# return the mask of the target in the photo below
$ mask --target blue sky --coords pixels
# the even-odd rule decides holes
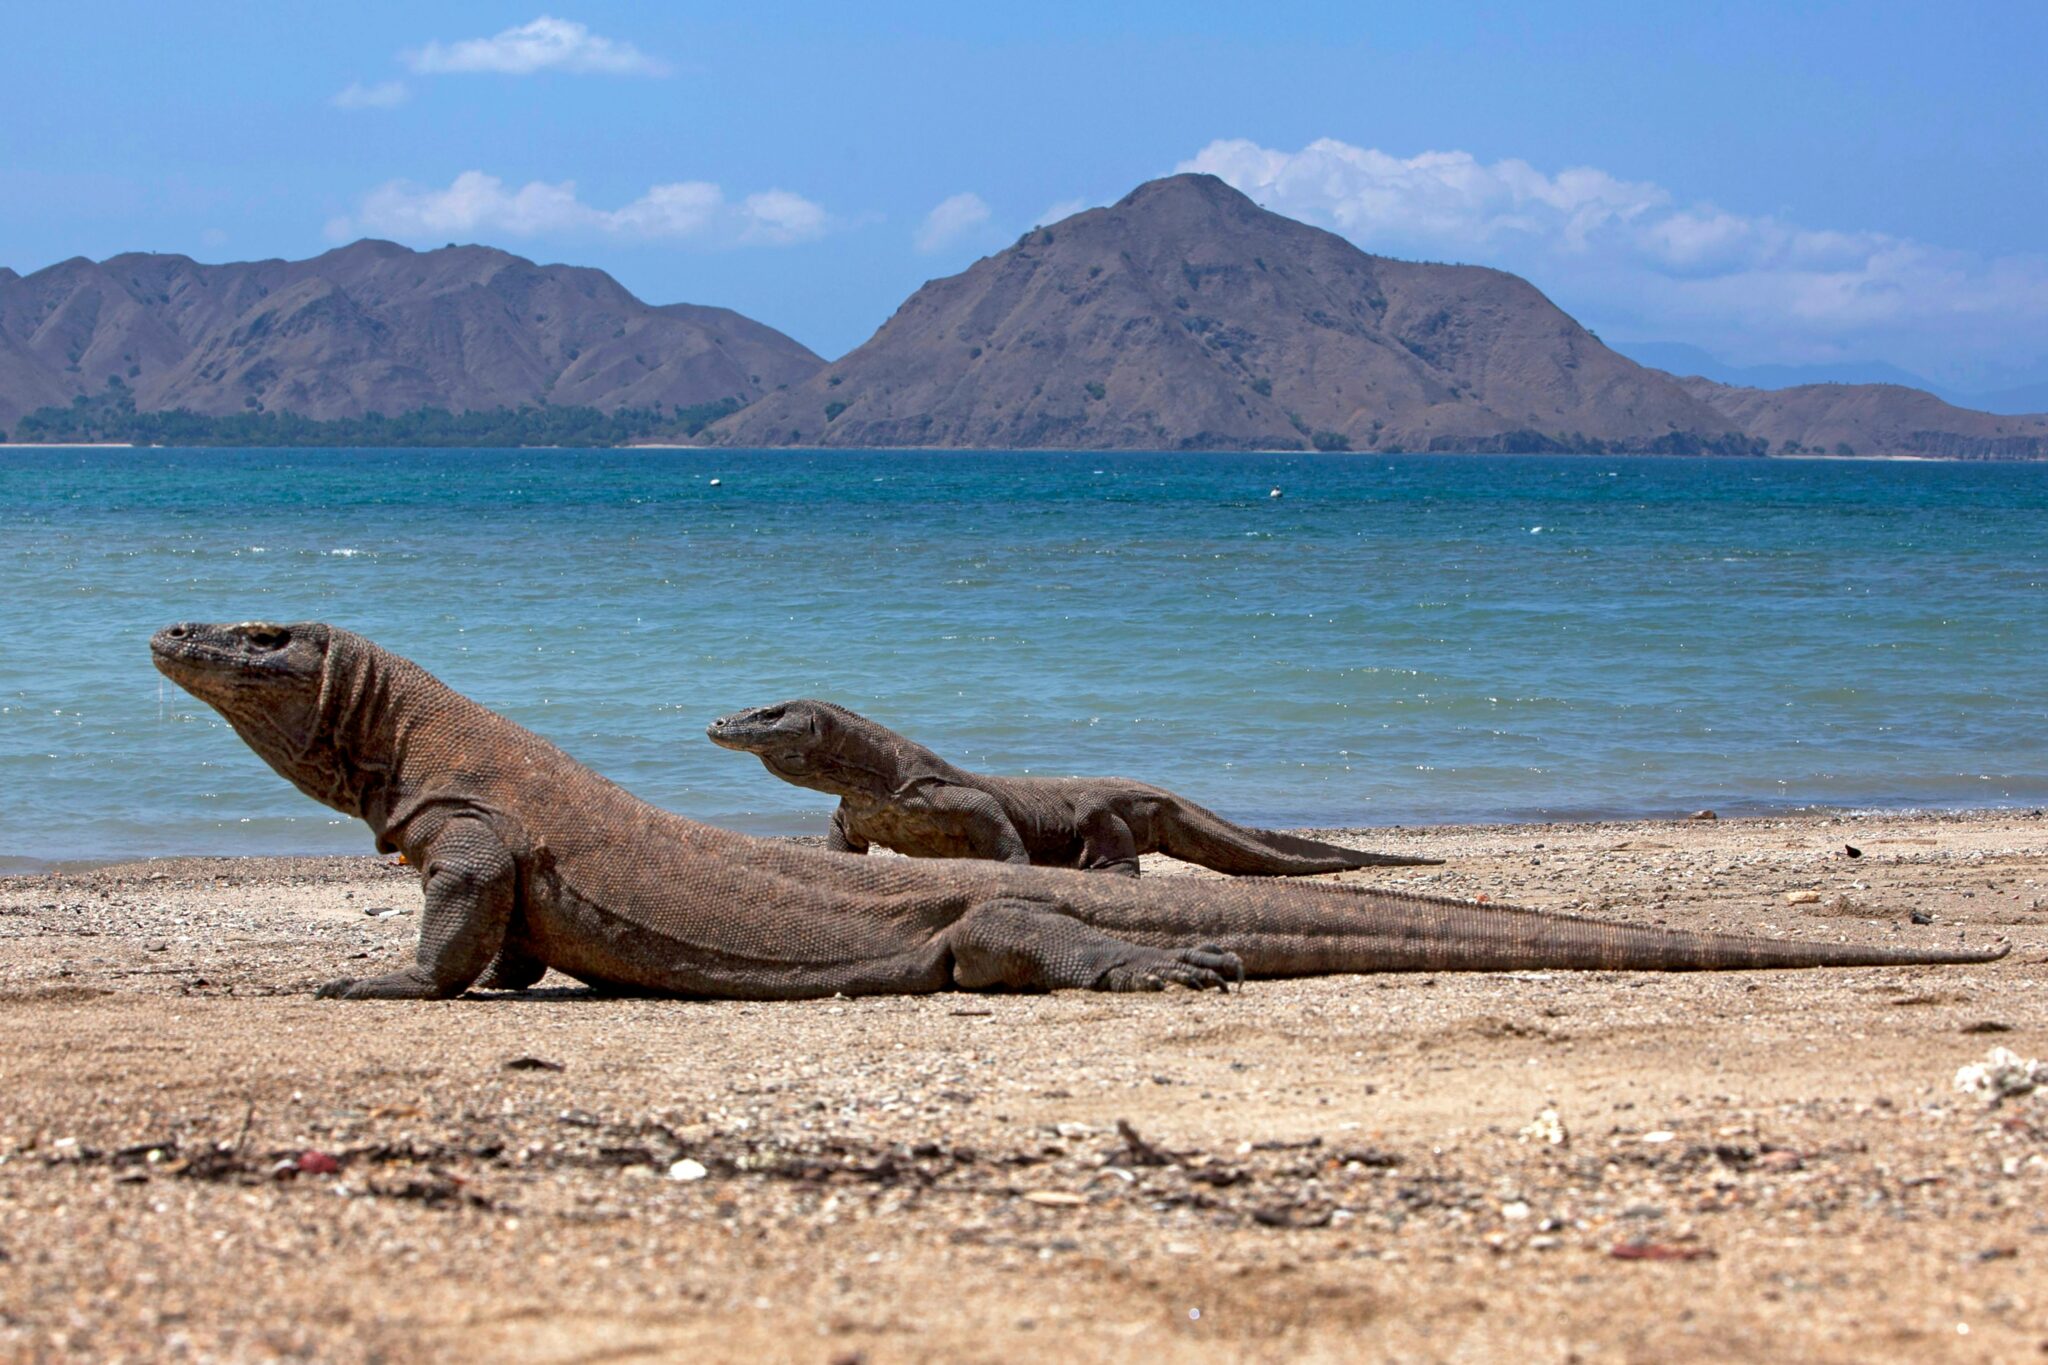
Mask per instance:
[[[26,272],[69,256],[148,248],[216,260],[309,255],[355,235],[490,242],[537,258],[603,266],[649,301],[723,303],[782,328],[828,356],[858,345],[919,282],[958,270],[1051,214],[1116,198],[1142,180],[1190,166],[1218,171],[1265,203],[1393,255],[1491,263],[1526,275],[1609,340],[1689,341],[1735,363],[1889,362],[1962,389],[2048,379],[2048,106],[2037,67],[2048,46],[2048,5],[1970,4],[1470,5],[1123,3],[638,5],[583,3],[296,6],[19,2],[0,23],[0,262]]]

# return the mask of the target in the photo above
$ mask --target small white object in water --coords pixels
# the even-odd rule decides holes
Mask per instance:
[[[1277,487],[1270,489],[1269,498],[1277,499],[1283,497],[1283,490]]]
[[[1540,525],[1531,528],[1529,533],[1533,535],[1542,533],[1544,527]]]
[[[707,1167],[692,1159],[685,1158],[675,1161],[668,1169],[668,1179],[686,1182],[700,1180],[708,1175]]]
[[[714,477],[709,480],[709,486],[716,487],[721,485],[722,481],[720,478]]]
[[[1953,1084],[1958,1091],[1977,1094],[1994,1105],[2007,1098],[2025,1095],[2048,1083],[2048,1066],[2036,1059],[2022,1058],[2005,1047],[1994,1047],[1983,1062],[1966,1065],[1957,1071]]]

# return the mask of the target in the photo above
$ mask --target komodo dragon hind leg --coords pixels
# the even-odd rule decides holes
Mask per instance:
[[[515,991],[523,990],[537,983],[547,971],[546,964],[534,956],[516,948],[508,941],[486,969],[476,984],[480,989]]]
[[[1002,988],[1032,990],[1083,988],[1111,991],[1161,990],[1171,982],[1197,989],[1227,990],[1232,981],[1243,982],[1243,966],[1235,955],[1214,946],[1175,950],[1157,949],[1121,940],[1039,903],[1021,900],[995,900],[976,906],[948,929],[954,984],[965,989]]]
[[[463,817],[450,820],[434,837],[422,861],[425,898],[415,965],[401,972],[359,981],[346,978],[326,983],[315,993],[322,998],[369,999],[440,999],[458,996],[480,975],[504,945],[516,893],[517,866],[499,839],[481,819]]]

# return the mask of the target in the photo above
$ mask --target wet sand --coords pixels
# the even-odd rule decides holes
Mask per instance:
[[[2048,1351],[2048,1097],[1990,1104],[1953,1089],[1955,1071],[1995,1047],[2048,1055],[2048,817],[2010,813],[1359,831],[1342,842],[1449,857],[1448,867],[1347,873],[1356,880],[1667,924],[1808,938],[1944,944],[2008,936],[2013,955],[1991,966],[1693,975],[1538,973],[1337,978],[1251,985],[1236,995],[942,997],[751,1004],[603,1000],[555,976],[531,992],[419,1004],[313,1001],[314,984],[403,962],[417,932],[417,882],[378,858],[177,860],[0,881],[0,1359],[935,1359],[2021,1359]]]

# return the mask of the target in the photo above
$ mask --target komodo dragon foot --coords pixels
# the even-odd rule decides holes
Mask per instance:
[[[1241,986],[1245,978],[1244,966],[1236,955],[1214,945],[1175,952],[1142,948],[1138,957],[1113,967],[1095,982],[1095,989],[1107,991],[1159,991],[1169,984],[1177,984],[1198,990],[1214,989],[1227,994],[1232,984]]]

